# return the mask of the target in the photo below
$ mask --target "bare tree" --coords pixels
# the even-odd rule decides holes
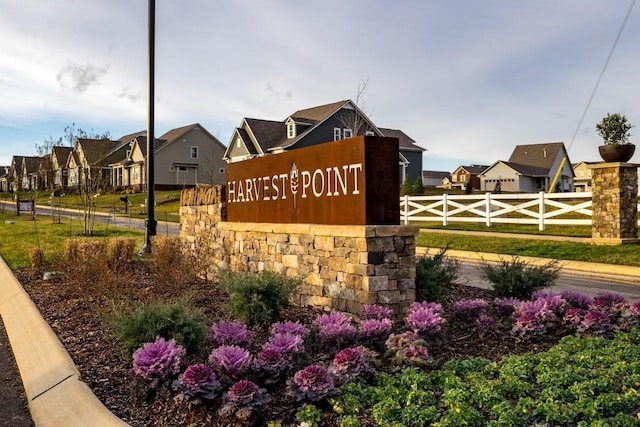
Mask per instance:
[[[369,78],[366,79],[359,82],[354,102],[357,108],[356,110],[343,110],[338,117],[338,119],[343,127],[352,131],[352,136],[364,135],[369,130],[371,130],[365,116],[370,115],[365,110],[363,100],[366,91],[368,90]]]
[[[83,233],[86,235],[92,235],[93,233],[98,196],[106,189],[109,182],[108,178],[110,171],[106,162],[106,157],[113,147],[115,143],[108,139],[82,139],[82,152],[83,156],[78,172],[78,177],[79,193],[82,207],[83,221]]]

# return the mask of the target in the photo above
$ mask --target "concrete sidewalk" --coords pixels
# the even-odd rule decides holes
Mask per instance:
[[[79,371],[54,332],[43,318],[37,308],[2,258],[0,258],[0,311],[25,390],[31,416],[36,426],[49,426],[53,427],[66,426],[124,426],[128,425],[111,413],[95,396],[88,386],[81,381]]]

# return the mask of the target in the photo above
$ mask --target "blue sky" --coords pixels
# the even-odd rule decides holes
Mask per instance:
[[[514,145],[564,141],[572,162],[598,160],[595,124],[608,112],[622,112],[636,128],[632,130],[634,143],[640,130],[640,7],[634,8],[584,120],[571,144],[575,131],[632,0],[541,0],[529,2],[506,0],[421,0],[227,1],[187,0],[156,2],[156,136],[178,126],[199,122],[226,145],[232,132],[244,117],[282,120],[295,110],[355,97],[360,82],[369,81],[360,106],[378,126],[402,129],[425,148],[424,169],[452,171],[459,164],[487,164],[508,159]],[[61,136],[66,125],[102,133],[108,130],[114,138],[146,128],[147,100],[147,0],[0,0],[0,164],[9,164],[13,155],[35,155],[35,145],[50,137]]]

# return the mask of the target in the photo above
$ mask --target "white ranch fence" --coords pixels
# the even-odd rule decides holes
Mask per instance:
[[[510,194],[497,194],[487,193],[476,195],[450,195],[446,194],[431,196],[403,196],[400,200],[400,219],[402,223],[407,224],[411,222],[438,222],[445,226],[450,222],[460,222],[483,223],[487,226],[497,223],[524,224],[537,224],[540,231],[544,230],[546,225],[592,225],[592,192],[552,193],[538,192],[540,193]]]

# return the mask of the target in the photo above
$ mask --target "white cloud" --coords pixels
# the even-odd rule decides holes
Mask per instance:
[[[212,2],[201,0],[156,3],[156,127],[159,134],[175,126],[199,122],[225,141],[244,116],[280,120],[295,110],[355,96],[359,81],[369,78],[369,86],[363,101],[373,120],[382,126],[400,128],[429,150],[426,157],[488,163],[508,157],[515,144],[560,140],[569,143],[629,5],[625,2],[602,3],[573,0],[524,2],[502,0],[474,1],[361,0],[294,3],[288,0],[265,2]],[[41,140],[50,136],[52,121],[64,125],[73,122],[98,129],[133,131],[146,127],[147,73],[147,3],[122,0],[64,1],[32,0],[0,0],[0,39],[13,41],[0,47],[0,161],[17,153],[7,152],[5,138],[34,138],[34,132],[20,134],[20,129],[43,127]],[[640,85],[636,84],[640,61],[640,11],[635,9],[570,152],[572,161],[594,159],[599,142],[592,127],[608,111],[621,111],[640,127]],[[12,133],[3,129],[11,123]],[[55,80],[59,76],[66,90]]]

